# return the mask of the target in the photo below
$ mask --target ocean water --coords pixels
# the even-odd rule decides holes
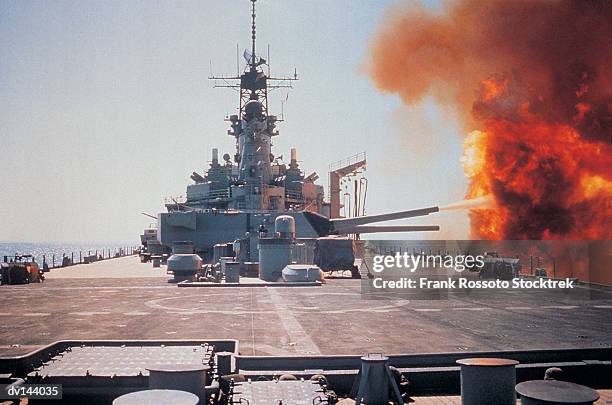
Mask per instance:
[[[39,243],[17,242],[0,242],[0,261],[3,261],[3,256],[14,256],[16,253],[21,254],[32,254],[38,263],[42,263],[44,254],[47,261],[51,267],[53,255],[55,255],[56,266],[60,264],[64,254],[69,257],[74,253],[74,258],[75,262],[79,262],[79,252],[82,252],[82,256],[86,256],[90,251],[92,255],[97,251],[101,255],[103,250],[106,258],[110,250],[111,256],[120,249],[132,248],[137,246],[137,243],[130,244],[122,243],[101,243],[97,244],[87,243]]]

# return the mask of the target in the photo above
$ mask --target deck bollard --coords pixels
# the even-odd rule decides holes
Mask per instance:
[[[351,396],[355,396],[355,404],[359,405],[363,403],[369,405],[388,405],[390,392],[394,401],[398,403],[403,403],[400,391],[389,368],[389,358],[380,354],[369,354],[361,358],[361,367],[351,391]]]
[[[599,399],[599,394],[594,390],[588,387],[570,382],[550,380],[535,380],[519,383],[516,387],[516,392],[521,396],[521,405],[561,405],[565,404],[580,405],[588,405],[592,404]]]
[[[461,401],[462,405],[516,405],[515,387],[516,383],[516,371],[515,367],[519,361],[497,358],[469,358],[457,360],[457,362],[461,367],[460,375],[461,379]]]

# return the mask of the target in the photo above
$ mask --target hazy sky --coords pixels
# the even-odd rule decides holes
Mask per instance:
[[[237,94],[228,89],[213,89],[207,78],[211,70],[216,74],[236,72],[235,46],[250,47],[250,2],[246,0],[216,1],[44,1],[0,0],[0,241],[137,241],[138,235],[151,221],[140,212],[156,213],[163,209],[163,197],[183,195],[191,172],[206,169],[212,146],[233,154],[233,138],[228,135],[224,115],[236,112]],[[369,187],[367,214],[452,202],[462,197],[467,185],[459,162],[462,138],[453,119],[446,118],[431,100],[412,108],[404,107],[396,96],[380,94],[362,69],[367,58],[369,42],[389,5],[399,1],[347,0],[259,0],[258,5],[258,50],[263,54],[270,43],[272,74],[291,74],[296,66],[300,78],[284,106],[285,120],[274,143],[274,154],[287,156],[294,145],[305,172],[317,171],[326,186],[328,163],[367,150]],[[467,220],[464,212],[429,217],[413,223],[439,223],[444,229],[437,237],[466,238]],[[271,113],[280,114],[280,101],[287,93],[279,90],[271,94]],[[439,2],[429,0],[428,7],[439,8]]]

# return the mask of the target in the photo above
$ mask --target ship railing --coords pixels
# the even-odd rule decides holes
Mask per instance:
[[[356,163],[359,162],[366,160],[366,152],[364,151],[341,160],[334,162],[329,165],[329,170],[330,172],[342,167],[348,166]]]
[[[285,190],[285,198],[292,200],[302,201],[303,199],[303,195],[301,192],[297,191],[289,190]]]
[[[42,270],[73,266],[75,265],[92,263],[96,261],[106,260],[138,254],[141,250],[136,246],[124,246],[120,247],[95,249],[85,251],[85,250],[74,251],[60,254],[42,254],[42,262],[37,262]],[[11,259],[14,256],[5,256],[5,258]],[[32,256],[32,260],[36,262],[36,257]],[[16,254],[15,256],[20,256]]]
[[[183,204],[187,201],[186,197],[181,195],[182,196],[172,197],[167,197],[163,198],[164,205],[179,204]]]

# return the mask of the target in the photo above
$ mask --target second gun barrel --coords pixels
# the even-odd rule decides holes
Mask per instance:
[[[425,216],[439,211],[438,206],[426,208],[410,210],[390,213],[349,218],[332,219],[331,221],[334,229],[340,232],[348,228],[355,228],[356,226],[380,222],[414,217]]]

